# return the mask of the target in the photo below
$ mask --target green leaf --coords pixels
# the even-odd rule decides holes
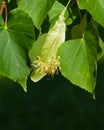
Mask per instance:
[[[15,37],[12,37],[12,36],[11,32],[7,31],[8,30],[3,30],[0,34],[0,73],[5,76],[6,76],[11,79],[18,82],[19,83],[25,88],[23,89],[26,89],[26,85],[27,75],[29,74],[29,70],[27,66],[26,65],[26,56],[24,50],[18,46],[15,40]]]
[[[28,13],[31,17],[33,21],[35,26],[38,28],[42,23],[48,12],[51,8],[53,4],[55,1],[56,0],[27,0],[29,1],[25,0],[19,0],[18,4],[18,8],[22,9],[23,10]]]
[[[100,37],[99,38],[99,45],[101,50],[99,54],[98,52],[98,60],[102,59],[103,57],[104,59],[104,43]]]
[[[31,19],[28,15],[29,14],[27,14],[21,10],[17,9],[13,9],[15,10],[12,10],[9,16],[8,26],[9,28],[7,29],[12,30],[13,34],[12,32],[12,38],[14,34],[15,39],[20,46],[27,50],[29,50],[32,46],[35,38],[34,31],[34,27],[33,23]],[[16,33],[16,38],[15,36]],[[23,42],[20,42],[21,41]]]
[[[71,38],[73,39],[77,39],[82,38],[82,28],[81,24],[76,24],[78,25],[74,25],[71,31]]]
[[[0,13],[0,26],[4,26],[4,21],[2,15]]]
[[[60,3],[57,1],[53,4],[53,5],[51,9],[48,14],[49,15],[50,27],[51,28],[55,23],[62,11],[64,10],[65,6]],[[66,25],[70,25],[72,23],[72,19],[69,15],[69,13],[70,12],[66,11],[65,16],[66,22],[65,20],[66,24]]]
[[[64,16],[66,9],[65,7],[64,9],[60,15],[58,20],[56,22],[54,26],[50,29],[48,33],[43,35],[38,38],[38,39],[34,44],[32,49],[31,50],[29,55],[32,62],[33,68],[34,66],[33,71],[31,77],[31,79],[35,82],[39,81],[42,78],[47,74],[52,75],[56,72],[57,68],[59,65],[58,59],[56,59],[56,55],[58,48],[61,44],[61,43],[65,41],[65,29],[66,27],[64,19],[65,19]]]
[[[74,39],[78,39],[82,38],[82,36],[87,26],[87,24],[86,13],[83,18],[80,23],[81,24],[74,25],[71,31],[71,38]]]
[[[54,25],[55,21],[59,18],[59,16],[65,7],[65,5],[64,7],[61,3],[60,4],[57,0],[53,5],[51,9],[48,14],[49,15],[49,19],[51,26]]]
[[[82,88],[92,93],[94,92],[94,90],[96,82],[96,75],[95,73],[96,69],[97,51],[96,46],[96,42],[94,37],[89,31],[85,33],[85,39],[83,39],[71,40],[67,41],[60,46],[58,51],[57,56],[60,56],[60,70],[63,76],[64,76],[68,79],[74,84],[77,85]]]
[[[4,1],[0,0],[0,9],[2,5],[2,2]]]
[[[10,1],[12,0],[8,0],[8,4]]]
[[[27,47],[25,46],[27,45],[23,45],[27,42],[25,41],[26,39],[29,43],[27,44],[30,44],[32,40],[31,40],[33,36],[33,25],[31,20],[28,16],[28,15],[23,12],[19,10],[13,10],[10,14],[9,20],[8,22],[8,26],[6,30],[5,27],[0,27],[1,28],[0,35],[0,72],[2,75],[7,77],[16,82],[17,82],[22,85],[24,90],[26,91],[26,83],[30,70],[28,66],[27,65],[27,58],[26,53],[23,46]],[[30,33],[31,31],[31,35]],[[28,50],[28,47],[27,48]]]
[[[104,10],[104,0],[78,0],[78,4],[80,9],[87,9],[91,15],[92,15],[94,19],[104,27],[104,12],[103,14]]]

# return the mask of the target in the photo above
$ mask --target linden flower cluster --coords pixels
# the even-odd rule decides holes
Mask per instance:
[[[38,58],[34,61],[32,65],[34,67],[32,68],[36,68],[35,69],[38,73],[43,74],[53,75],[58,72],[58,68],[60,64],[59,60],[58,59],[60,58],[56,59],[50,60],[46,63],[42,61],[41,60],[39,56],[38,57]]]

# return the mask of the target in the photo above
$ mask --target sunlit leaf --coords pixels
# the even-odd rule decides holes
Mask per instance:
[[[60,56],[60,70],[63,76],[64,76],[68,79],[74,84],[92,93],[94,92],[94,90],[96,82],[96,64],[97,56],[96,41],[93,35],[89,32],[89,31],[85,33],[85,39],[81,39],[71,40],[67,41],[61,45],[58,51],[57,57],[58,56]]]

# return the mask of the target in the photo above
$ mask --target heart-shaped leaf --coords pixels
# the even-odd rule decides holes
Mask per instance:
[[[8,27],[6,28],[2,26],[0,28],[1,28],[0,31],[0,73],[5,76],[17,82],[22,85],[25,91],[26,91],[26,84],[27,78],[30,72],[28,66],[26,65],[27,63],[25,50],[24,48],[28,49],[31,44],[32,44],[34,37],[33,25],[32,20],[28,17],[29,16],[22,11],[18,10],[13,10],[10,14],[10,18],[8,22]],[[26,43],[27,42],[29,43]]]
[[[74,84],[79,86],[84,89],[92,93],[94,92],[94,90],[96,82],[96,69],[97,53],[96,44],[97,44],[95,39],[93,35],[88,30],[85,35],[85,39],[79,39],[71,40],[67,41],[60,46],[58,51],[57,56],[60,56],[60,70],[63,75],[64,76],[68,79]]]

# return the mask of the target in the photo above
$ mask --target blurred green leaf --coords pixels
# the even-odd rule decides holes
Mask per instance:
[[[10,1],[12,0],[8,0],[8,4]]]
[[[104,12],[103,14],[104,10],[104,0],[78,0],[78,4],[80,9],[87,9],[91,15],[92,15],[94,19],[104,27]]]
[[[104,43],[100,37],[99,38],[99,45],[101,50],[99,54],[98,52],[98,60],[102,59],[103,57],[104,59]]]
[[[72,27],[71,34],[71,38],[74,39],[78,39],[82,38],[82,37],[87,26],[87,24],[86,13],[83,18],[80,23],[80,24],[75,25]]]

